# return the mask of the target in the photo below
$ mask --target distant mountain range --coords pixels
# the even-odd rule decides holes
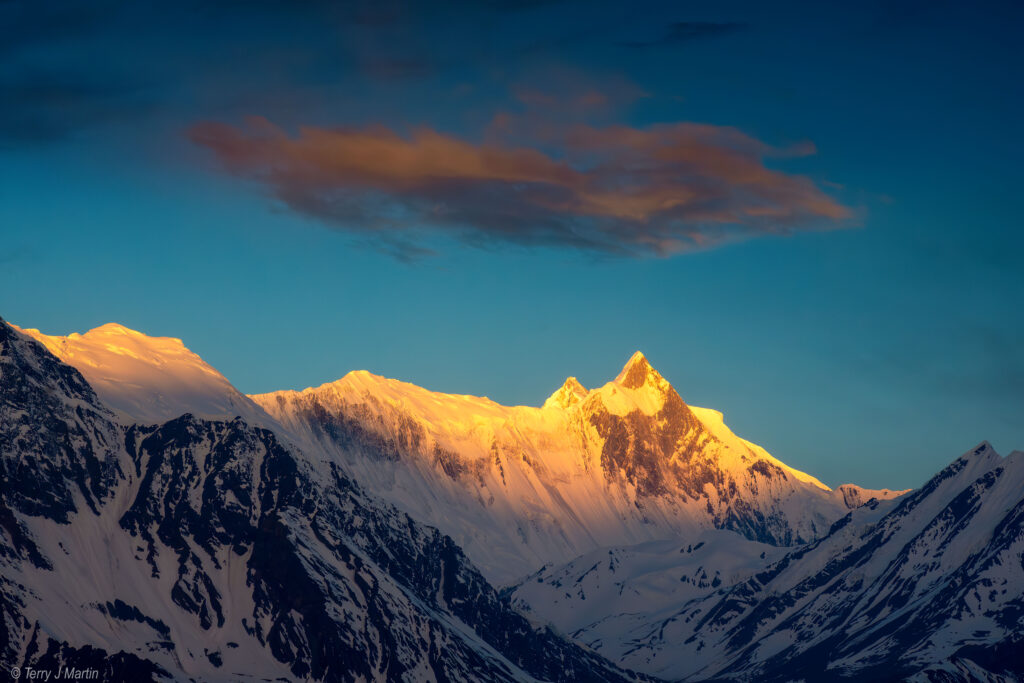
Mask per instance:
[[[847,486],[832,490],[730,432],[719,412],[690,406],[638,352],[612,381],[589,391],[571,377],[540,407],[505,407],[485,398],[442,394],[361,371],[313,389],[246,396],[177,339],[153,338],[114,324],[66,338],[0,324],[0,666],[44,669],[62,664],[103,669],[105,680],[905,680],[1015,680],[1024,675],[1024,455],[999,457],[984,443],[912,493]]]

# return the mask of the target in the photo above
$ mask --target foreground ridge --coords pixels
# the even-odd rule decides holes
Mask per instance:
[[[1023,673],[1021,612],[1024,599],[1024,452],[1015,452],[1003,459],[985,441],[945,468],[921,488],[896,500],[871,502],[846,514],[823,539],[787,552],[714,536],[703,536],[697,544],[668,543],[660,550],[642,546],[593,553],[564,567],[548,568],[515,589],[517,605],[549,620],[613,660],[667,679],[783,681],[827,677],[848,681],[931,680],[939,681],[1018,680]],[[669,574],[683,585],[668,591],[650,589]],[[588,598],[607,606],[596,619],[586,608]],[[616,598],[627,591],[632,599]],[[765,561],[758,567],[757,552]]]

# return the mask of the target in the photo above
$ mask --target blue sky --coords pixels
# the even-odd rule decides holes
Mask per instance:
[[[316,385],[360,367],[443,391],[486,395],[503,403],[538,404],[571,373],[589,387],[611,379],[633,351],[640,348],[690,403],[721,409],[734,431],[831,484],[912,487],[983,438],[1004,453],[1024,446],[1024,246],[1017,198],[1021,179],[1019,4],[859,3],[840,8],[816,4],[499,2],[426,4],[228,3],[218,5],[104,2],[88,5],[0,1],[0,315],[17,324],[62,334],[116,321],[151,334],[178,336],[248,393]],[[685,198],[680,210],[623,210],[622,192]],[[468,158],[455,187],[436,182],[427,134],[445,159]],[[403,162],[335,164],[383,141]],[[666,162],[665,150],[696,149]],[[311,158],[322,144],[330,161]]]

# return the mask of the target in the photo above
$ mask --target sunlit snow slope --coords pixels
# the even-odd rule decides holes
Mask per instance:
[[[266,417],[220,373],[184,345],[180,338],[152,337],[115,323],[109,323],[82,334],[74,333],[67,336],[51,336],[34,329],[19,330],[40,342],[59,359],[81,372],[105,405],[130,422],[157,423],[188,413],[209,418]]]
[[[485,398],[438,393],[359,370],[329,384],[299,392],[285,391],[251,397],[311,451],[319,449],[339,461],[373,492],[452,535],[490,578],[500,583],[514,581],[546,563],[566,561],[596,548],[695,535],[701,530],[716,527],[735,530],[750,538],[781,546],[816,539],[848,510],[849,496],[831,490],[811,476],[788,467],[757,446],[732,434],[717,411],[689,407],[641,353],[635,354],[614,380],[590,392],[572,377],[540,407],[505,407]],[[855,490],[862,497],[892,497],[896,492]]]

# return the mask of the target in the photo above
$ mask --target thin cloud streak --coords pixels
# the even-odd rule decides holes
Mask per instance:
[[[197,123],[188,133],[193,142],[211,150],[228,173],[261,182],[274,197],[293,210],[365,239],[375,237],[392,253],[419,256],[430,238],[441,234],[476,246],[491,247],[510,244],[572,248],[591,252],[630,256],[664,256],[707,248],[762,235],[788,234],[800,230],[841,227],[851,213],[806,178],[766,168],[765,158],[813,154],[809,144],[783,149],[772,147],[733,128],[686,122],[647,127],[571,125],[553,126],[531,144],[523,143],[522,130],[502,140],[491,131],[485,143],[474,143],[423,127],[405,136],[385,127],[333,128],[303,127],[293,136],[263,118],[253,117],[240,127],[214,122]]]

